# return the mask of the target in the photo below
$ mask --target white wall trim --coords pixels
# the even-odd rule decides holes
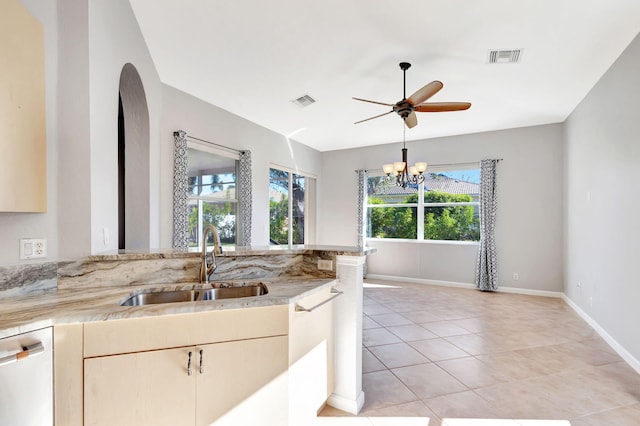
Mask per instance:
[[[367,274],[365,278],[368,279],[375,279],[399,281],[422,284],[461,288],[472,289],[477,289],[476,284],[468,283],[445,281],[403,277],[372,274]],[[499,287],[497,292],[529,295],[559,298],[563,298],[564,294],[560,292],[527,289],[508,287]]]
[[[620,344],[605,330],[593,319],[565,294],[563,294],[563,300],[584,320],[623,358],[636,372],[640,374],[640,360],[637,359],[631,354]]]

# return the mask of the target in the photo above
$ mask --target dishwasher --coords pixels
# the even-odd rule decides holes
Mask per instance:
[[[30,332],[0,339],[0,425],[23,426],[41,426],[53,424],[53,415],[52,328],[48,327]]]

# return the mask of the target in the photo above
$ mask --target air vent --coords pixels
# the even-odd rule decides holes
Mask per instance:
[[[490,50],[488,54],[488,63],[518,63],[522,55],[523,49],[510,49],[508,50]]]
[[[316,102],[316,100],[309,95],[305,94],[290,101],[302,108],[310,105]]]

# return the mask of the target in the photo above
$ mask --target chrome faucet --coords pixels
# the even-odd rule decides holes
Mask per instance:
[[[222,249],[220,245],[219,235],[216,229],[213,225],[208,225],[203,228],[202,245],[202,255],[200,273],[200,283],[208,283],[211,276],[217,267],[214,256],[222,254]],[[214,248],[208,255],[206,251],[207,245],[207,238],[210,231],[212,233],[214,240]],[[209,264],[208,257],[210,253],[211,261]]]

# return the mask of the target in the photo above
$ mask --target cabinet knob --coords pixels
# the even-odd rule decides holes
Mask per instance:
[[[190,350],[188,354],[188,359],[187,372],[188,376],[191,376],[192,374],[191,363],[192,357],[192,353]]]
[[[203,356],[203,352],[202,348],[199,352],[200,356],[200,360],[199,361],[200,365],[199,366],[201,375],[202,374],[204,373]]]

